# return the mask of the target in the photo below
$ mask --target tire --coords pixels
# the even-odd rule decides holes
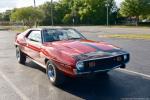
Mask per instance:
[[[50,61],[47,61],[47,65],[46,63],[47,67],[47,68],[46,72],[49,80],[52,84],[56,86],[59,85],[63,84],[65,80],[65,77],[63,73],[59,71],[55,65],[53,65],[55,64]]]
[[[16,47],[16,57],[19,63],[21,64],[25,64],[26,60],[26,55],[21,51],[19,47]]]

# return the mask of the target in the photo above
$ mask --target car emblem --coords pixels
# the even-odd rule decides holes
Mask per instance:
[[[89,67],[94,67],[96,65],[95,61],[91,61],[93,62],[89,62]]]
[[[116,59],[118,62],[122,61],[122,58],[121,57],[117,57]]]

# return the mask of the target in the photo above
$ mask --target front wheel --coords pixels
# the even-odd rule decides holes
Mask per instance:
[[[50,61],[48,61],[47,64],[47,75],[50,81],[53,85],[59,85],[63,83],[65,79],[65,77],[62,72],[59,71],[54,64]]]
[[[26,55],[21,51],[19,47],[16,47],[16,57],[19,63],[21,64],[25,64],[26,60]]]

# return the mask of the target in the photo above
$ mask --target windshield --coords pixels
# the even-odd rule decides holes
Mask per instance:
[[[43,31],[44,42],[49,42],[58,41],[65,40],[80,39],[86,39],[81,35],[82,34],[77,31],[73,29],[47,29]]]

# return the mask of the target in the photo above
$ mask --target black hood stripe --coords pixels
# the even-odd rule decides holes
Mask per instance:
[[[101,49],[96,46],[93,45],[88,43],[81,43],[85,45],[93,48],[97,50],[95,51],[105,51]]]
[[[116,49],[108,50],[103,50],[94,45],[93,45],[89,43],[84,43],[86,42],[82,43],[82,44],[93,48],[97,50],[95,51],[97,51],[110,52],[110,53],[113,52],[117,52],[122,51],[120,49]]]

